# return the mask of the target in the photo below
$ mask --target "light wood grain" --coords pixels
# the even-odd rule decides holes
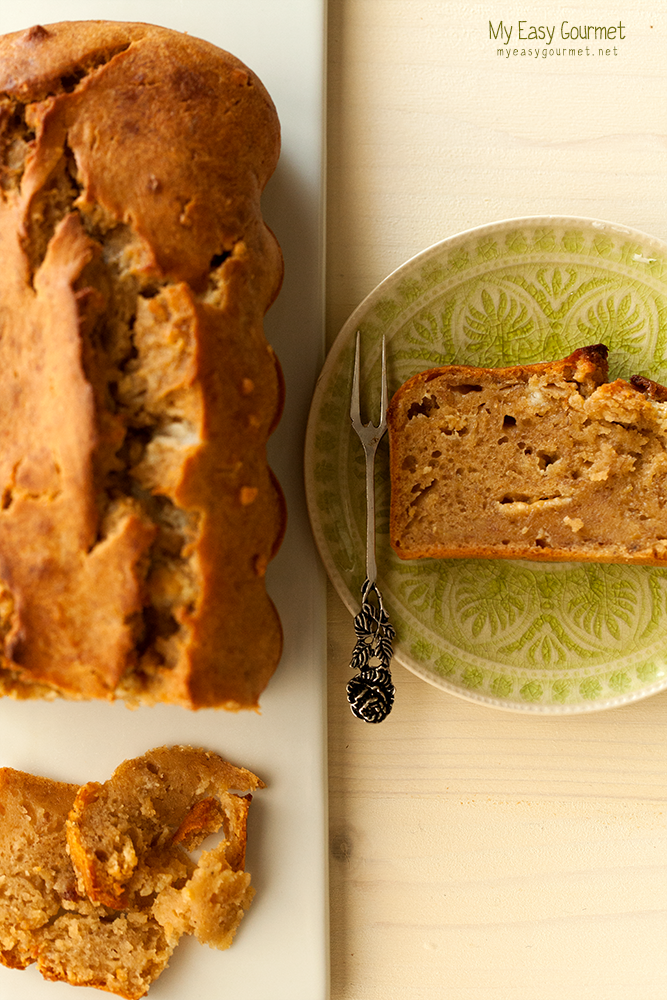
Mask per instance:
[[[390,718],[379,726],[366,726],[351,717],[345,698],[353,636],[350,614],[329,589],[329,765],[331,849],[332,1000],[652,1000],[667,995],[666,871],[667,693],[613,711],[557,718],[499,712],[437,691],[399,666],[396,670],[397,701]],[[525,215],[564,214],[609,219],[667,238],[667,17],[646,2],[626,2],[621,13],[593,0],[520,10],[495,0],[485,4],[415,0],[329,0],[327,331],[330,344],[350,312],[392,269],[434,242],[478,224]],[[615,59],[499,60],[489,39],[489,20],[516,23],[521,16],[536,24],[624,22],[627,37]]]

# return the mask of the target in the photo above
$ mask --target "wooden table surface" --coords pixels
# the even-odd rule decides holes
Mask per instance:
[[[667,995],[667,963],[665,793],[667,785],[667,692],[606,712],[557,717],[506,713],[460,699],[432,688],[400,666],[394,671],[398,697],[392,715],[378,727],[354,720],[344,700],[353,638],[351,616],[329,589],[329,741],[332,1000],[656,1000]],[[667,12],[650,3],[626,0],[621,11],[597,0],[523,7],[494,0],[471,4],[447,0],[329,0],[327,330],[329,344],[355,306],[391,271],[417,252],[450,235],[486,223],[517,216],[560,214],[608,219],[667,239]],[[567,53],[559,36],[564,20],[566,33],[573,25],[617,27],[608,54]],[[555,27],[553,43],[518,40],[534,26]],[[514,34],[498,56],[500,22]]]

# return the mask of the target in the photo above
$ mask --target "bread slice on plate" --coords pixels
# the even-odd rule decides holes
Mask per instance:
[[[596,345],[579,348],[563,360],[495,369],[452,365],[425,371],[409,379],[394,395],[388,410],[391,487],[390,540],[400,558],[498,558],[650,564],[667,564],[667,389],[642,376],[608,382],[607,347]]]

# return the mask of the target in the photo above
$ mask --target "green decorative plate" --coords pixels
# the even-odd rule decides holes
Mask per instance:
[[[640,373],[667,383],[667,244],[618,225],[586,219],[548,217],[502,221],[448,239],[411,259],[379,285],[347,321],[328,356],[313,398],[306,441],[306,484],[309,512],[318,548],[332,582],[353,615],[357,613],[365,570],[365,492],[363,452],[348,420],[355,331],[362,334],[362,384],[367,391],[366,419],[378,420],[381,336],[386,336],[390,394],[417,371],[450,363],[489,367],[561,358],[580,346],[603,342],[610,348],[610,379]],[[398,560],[388,543],[389,484],[387,436],[378,450],[376,470],[378,584],[397,634],[394,659],[441,690],[488,705],[510,710],[549,713],[581,712],[612,707],[647,696],[667,687],[667,568],[496,560]]]

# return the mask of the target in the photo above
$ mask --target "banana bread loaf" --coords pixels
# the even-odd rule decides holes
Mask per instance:
[[[159,748],[120,766],[107,783],[76,786],[6,768],[0,771],[0,963],[19,970],[35,962],[44,978],[98,988],[132,1000],[139,1000],[164,969],[181,936],[190,933],[213,948],[228,949],[255,892],[244,869],[248,791],[264,785],[252,772],[232,766],[211,752],[180,746]],[[195,860],[188,852],[222,827],[224,840]],[[104,869],[108,880],[94,878],[99,869]]]
[[[408,380],[394,395],[388,410],[391,480],[390,538],[393,548],[401,558],[500,558],[657,564],[667,563],[667,390],[642,376],[608,382],[607,347],[585,346],[561,361],[494,369],[450,365],[421,373]]]
[[[264,574],[283,537],[285,514],[282,493],[266,463],[266,442],[280,415],[283,391],[278,363],[263,334],[263,317],[282,283],[282,254],[260,214],[259,197],[278,160],[280,137],[276,111],[260,80],[237,59],[203,40],[144,24],[92,21],[39,26],[0,38],[0,542],[0,692],[18,697],[121,698],[133,704],[161,701],[192,707],[254,708],[281,655],[282,632],[277,612],[266,592]]]

